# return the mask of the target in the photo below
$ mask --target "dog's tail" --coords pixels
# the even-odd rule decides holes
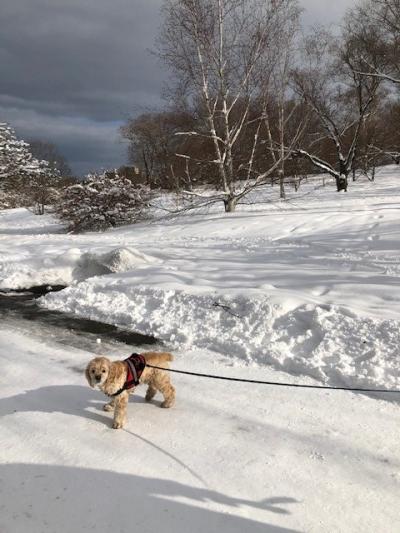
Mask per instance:
[[[145,357],[146,363],[157,366],[161,365],[161,366],[165,365],[167,367],[166,363],[173,361],[174,357],[171,353],[163,352],[148,352],[141,354]]]

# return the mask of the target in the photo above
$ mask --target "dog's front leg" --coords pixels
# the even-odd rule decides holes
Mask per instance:
[[[127,407],[129,396],[128,392],[124,391],[115,399],[115,406],[113,426],[114,429],[118,429],[122,428],[126,420],[126,415]]]
[[[103,410],[109,412],[114,410],[115,408],[115,399],[114,397],[111,401],[103,406]]]

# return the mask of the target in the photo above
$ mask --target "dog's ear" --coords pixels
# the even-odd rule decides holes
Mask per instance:
[[[115,363],[106,358],[107,362],[108,369],[108,373],[106,381],[107,383],[111,383],[115,381],[116,375],[117,365],[113,364]]]
[[[89,385],[90,385],[90,387],[94,388],[92,384],[89,371],[90,365],[90,363],[89,363],[86,368],[85,371],[85,375]]]

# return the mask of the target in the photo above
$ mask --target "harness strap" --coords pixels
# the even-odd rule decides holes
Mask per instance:
[[[131,358],[129,358],[124,361],[127,363],[131,373],[132,377],[132,379],[128,381],[126,381],[125,386],[127,388],[131,387],[131,386],[139,383],[138,375],[135,364],[134,363]],[[135,356],[139,354],[134,354]]]
[[[108,395],[111,397],[115,397],[119,395],[126,390],[132,389],[132,388],[140,383],[140,377],[142,373],[146,366],[146,360],[142,354],[133,353],[132,355],[123,361],[128,365],[127,372],[127,377],[125,383],[116,393]]]

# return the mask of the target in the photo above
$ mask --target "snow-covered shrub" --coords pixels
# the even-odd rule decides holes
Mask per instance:
[[[11,209],[19,207],[27,206],[29,203],[27,198],[19,193],[14,192],[7,190],[5,190],[0,187],[0,210]]]
[[[101,230],[134,222],[144,218],[147,205],[150,198],[150,189],[143,185],[134,184],[131,180],[120,176],[117,172],[104,172],[100,174],[89,174],[85,181],[65,188],[56,205],[56,212],[61,219],[69,224],[69,229],[75,232],[93,230]]]
[[[32,154],[28,143],[17,138],[13,129],[7,123],[0,123],[0,208],[32,206],[38,214],[42,214],[44,210],[44,205],[54,200],[58,176],[58,172],[51,169],[47,161],[35,159]]]

